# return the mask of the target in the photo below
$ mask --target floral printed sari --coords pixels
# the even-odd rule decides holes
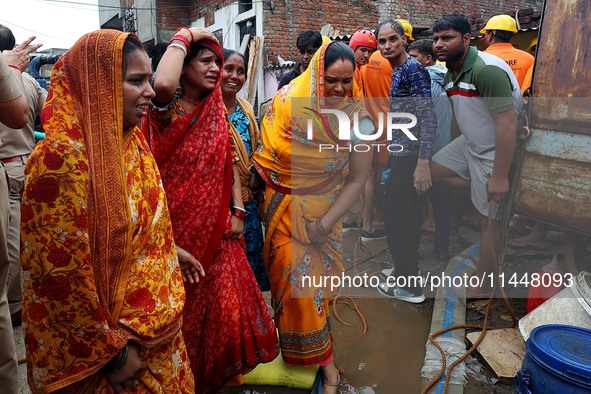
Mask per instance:
[[[270,277],[275,311],[275,322],[278,328],[283,358],[287,363],[305,365],[326,365],[332,361],[332,342],[328,313],[328,302],[331,296],[321,287],[313,287],[303,282],[305,277],[322,277],[341,274],[342,270],[342,228],[340,220],[330,232],[327,242],[322,245],[313,245],[307,237],[306,223],[319,219],[326,213],[336,198],[344,182],[341,182],[330,191],[322,190],[338,181],[340,175],[344,179],[348,171],[349,150],[319,150],[320,144],[331,144],[346,148],[351,141],[339,140],[335,132],[338,128],[336,116],[318,116],[319,109],[323,108],[324,86],[324,56],[330,43],[326,43],[318,50],[306,71],[289,85],[278,92],[268,110],[262,123],[261,142],[254,158],[256,168],[267,184],[265,205],[264,224],[267,228],[264,249],[264,262]],[[355,84],[351,94],[338,108],[347,114],[350,121],[355,112],[361,117],[368,116],[360,103],[360,93]],[[313,139],[307,137],[307,119],[313,119]]]
[[[23,199],[21,220],[23,307],[29,386],[36,392],[114,392],[100,369],[131,340],[141,346],[141,357],[149,368],[140,374],[135,387],[125,388],[125,392],[151,393],[193,392],[194,384],[181,332],[182,317],[185,295],[164,192],[156,164],[139,128],[123,131],[122,48],[128,34],[112,30],[100,30],[83,36],[53,67],[51,87],[41,118],[47,137],[37,145],[26,166],[27,181]]]

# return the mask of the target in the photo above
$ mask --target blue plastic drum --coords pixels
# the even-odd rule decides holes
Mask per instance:
[[[530,333],[530,337],[526,343],[526,354],[521,369],[515,377],[515,387],[517,392],[521,394],[556,393],[591,393],[591,330],[563,325],[545,325],[536,328]]]

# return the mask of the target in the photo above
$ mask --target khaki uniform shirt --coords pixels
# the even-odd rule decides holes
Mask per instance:
[[[26,96],[29,107],[29,119],[26,125],[22,128],[17,130],[12,129],[1,123],[0,124],[0,139],[3,143],[0,146],[0,159],[4,159],[22,155],[29,155],[33,150],[35,146],[34,131],[34,125],[36,116],[40,114],[47,96],[47,91],[41,87],[35,79],[27,73],[23,73],[22,78]]]

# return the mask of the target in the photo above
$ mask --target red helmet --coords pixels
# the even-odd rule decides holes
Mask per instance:
[[[371,48],[375,50],[377,41],[374,33],[368,30],[359,30],[350,37],[349,45],[354,52],[358,46],[366,46]]]

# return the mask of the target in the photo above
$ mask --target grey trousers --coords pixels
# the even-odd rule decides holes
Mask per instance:
[[[6,286],[10,262],[7,249],[7,235],[10,215],[10,211],[8,197],[8,185],[3,163],[0,166],[0,386],[2,393],[11,394],[15,394],[19,391],[17,379],[17,361],[9,308],[7,298]]]

